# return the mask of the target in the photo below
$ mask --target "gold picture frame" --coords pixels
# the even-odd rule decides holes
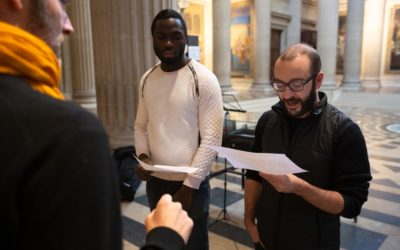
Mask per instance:
[[[385,73],[394,74],[400,74],[400,4],[392,6],[390,17],[389,25],[389,29],[387,41],[387,48],[385,68]]]

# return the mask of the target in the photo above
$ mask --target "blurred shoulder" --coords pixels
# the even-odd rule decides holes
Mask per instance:
[[[33,90],[25,80],[19,77],[0,75],[0,114],[9,117],[8,123],[31,135],[42,135],[46,133],[69,132],[67,131],[76,132],[80,130],[96,130],[103,133],[103,129],[100,123],[96,117],[78,105],[68,101],[61,101]]]

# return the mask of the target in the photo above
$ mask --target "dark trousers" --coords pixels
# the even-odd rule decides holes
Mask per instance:
[[[208,219],[210,199],[210,192],[209,177],[205,177],[207,178],[200,184],[199,189],[194,192],[193,195],[191,207],[188,214],[194,223],[192,232],[185,249],[190,250],[209,250],[208,231]],[[152,176],[147,182],[146,189],[149,204],[151,211],[155,208],[157,203],[163,194],[169,193],[172,197],[179,189],[182,186],[183,182],[179,181],[169,181],[160,179]]]

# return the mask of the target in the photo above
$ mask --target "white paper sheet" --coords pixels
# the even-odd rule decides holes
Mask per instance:
[[[236,168],[247,169],[254,170],[270,174],[278,175],[282,175],[286,174],[306,172],[307,171],[299,167],[283,154],[261,153],[256,153],[244,151],[223,147],[211,146],[206,146],[212,149],[219,153],[219,156],[224,157]]]
[[[135,157],[139,163],[145,170],[159,172],[178,173],[192,173],[197,170],[196,169],[192,167],[186,166],[178,166],[158,165],[149,165]]]

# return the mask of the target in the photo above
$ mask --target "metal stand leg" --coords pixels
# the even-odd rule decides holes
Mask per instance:
[[[211,226],[221,221],[225,220],[229,220],[229,216],[227,210],[227,172],[227,161],[225,158],[224,165],[224,191],[223,196],[224,194],[223,201],[223,207],[221,211],[219,213],[217,217],[209,226]]]

